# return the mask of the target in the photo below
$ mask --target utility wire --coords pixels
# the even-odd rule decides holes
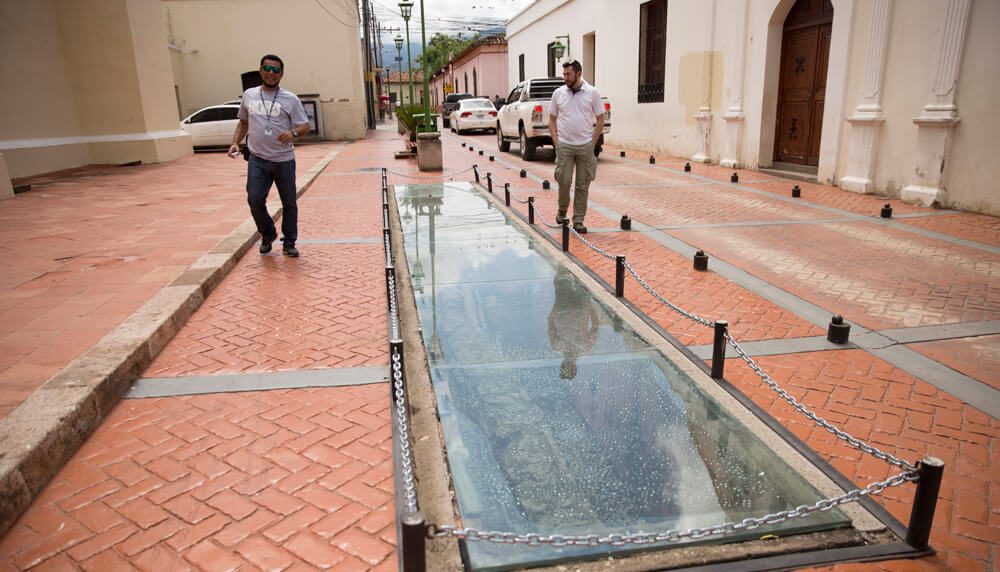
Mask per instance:
[[[338,22],[346,27],[351,28],[357,27],[357,24],[352,24],[345,22],[332,13],[320,0],[314,0],[315,3],[332,18]]]

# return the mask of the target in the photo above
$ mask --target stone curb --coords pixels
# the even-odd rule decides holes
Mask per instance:
[[[16,521],[50,480],[94,431],[120,400],[130,385],[145,369],[258,239],[253,219],[248,218],[114,329],[36,390],[0,422],[0,538]],[[297,180],[297,195],[301,196],[338,153],[338,149],[329,153]],[[268,209],[274,219],[281,214],[280,203],[272,203]]]

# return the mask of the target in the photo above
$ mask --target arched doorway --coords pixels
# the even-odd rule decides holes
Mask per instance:
[[[787,163],[812,166],[818,166],[820,148],[834,10],[830,0],[797,0],[785,20],[783,28],[777,112],[774,142],[774,162]]]

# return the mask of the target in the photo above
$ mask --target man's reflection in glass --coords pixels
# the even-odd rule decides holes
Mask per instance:
[[[548,334],[552,348],[563,355],[564,359],[560,367],[560,379],[573,379],[577,372],[577,357],[591,353],[599,332],[599,317],[589,292],[581,286],[569,270],[561,266],[554,278],[554,303],[548,319]]]

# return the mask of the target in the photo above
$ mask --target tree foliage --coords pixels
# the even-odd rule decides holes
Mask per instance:
[[[455,36],[450,36],[440,33],[436,33],[427,44],[426,51],[417,57],[417,63],[422,69],[425,58],[428,64],[428,75],[433,75],[441,69],[449,62],[450,58],[456,56],[479,38],[479,34],[469,37],[464,37],[461,33]]]

